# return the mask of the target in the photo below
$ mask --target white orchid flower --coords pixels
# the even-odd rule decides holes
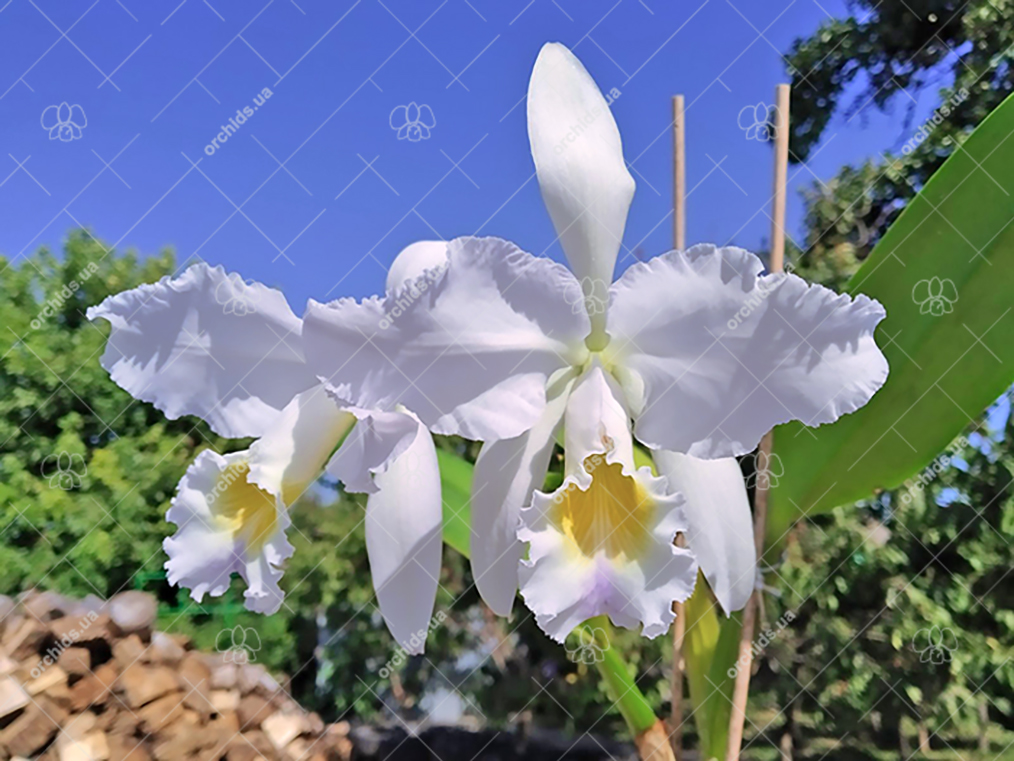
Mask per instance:
[[[395,323],[386,318],[394,298],[308,304],[303,338],[312,362],[332,362],[318,371],[348,403],[366,407],[405,404],[434,432],[484,440],[473,487],[471,563],[480,593],[495,612],[508,616],[518,587],[546,633],[561,641],[576,621],[605,612],[616,622],[654,637],[672,622],[671,602],[687,597],[694,583],[697,559],[726,612],[744,606],[754,586],[756,561],[745,491],[734,457],[751,451],[771,427],[794,419],[820,426],[862,406],[884,382],[888,367],[872,336],[885,310],[864,295],[851,299],[787,274],[764,274],[762,261],[743,249],[700,245],[633,265],[615,282],[611,282],[634,185],[624,163],[619,133],[604,98],[580,62],[561,44],[545,45],[535,65],[528,94],[529,135],[541,191],[571,269],[495,238],[460,238],[447,244],[447,267],[429,278]],[[566,444],[565,482],[553,495],[540,492],[559,431]],[[633,467],[633,435],[653,451],[663,477]],[[690,552],[672,546],[678,530],[686,530]],[[575,291],[583,293],[586,309],[573,309]]]
[[[221,455],[208,449],[199,455],[182,480],[166,518],[179,528],[165,543],[169,581],[189,588],[194,599],[224,594],[234,571],[246,581],[246,607],[271,614],[282,605],[281,565],[294,551],[285,534],[290,524],[287,509],[325,472],[343,482],[347,491],[368,493],[366,519],[367,550],[380,609],[394,637],[411,653],[421,653],[435,601],[442,554],[442,504],[436,454],[430,433],[407,408],[353,408],[334,401],[303,359],[302,321],[293,314],[281,292],[204,265],[195,265],[173,280],[169,278],[113,296],[88,312],[89,319],[104,318],[112,325],[102,362],[114,381],[138,399],[152,403],[171,419],[190,414],[204,418],[216,433],[229,438],[257,437],[248,450]],[[392,268],[392,278],[415,279],[429,264],[427,244],[417,244],[401,253]]]

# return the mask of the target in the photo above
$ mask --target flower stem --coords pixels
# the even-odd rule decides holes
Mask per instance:
[[[628,667],[618,652],[610,646],[612,629],[607,616],[597,616],[582,624],[584,631],[595,640],[601,655],[595,664],[606,686],[607,693],[624,720],[634,740],[642,761],[674,761],[665,728],[630,674]]]

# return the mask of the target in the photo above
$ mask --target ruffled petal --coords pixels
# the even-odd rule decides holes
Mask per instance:
[[[530,506],[533,492],[543,485],[572,382],[561,382],[559,391],[550,393],[545,410],[532,429],[517,437],[484,444],[476,461],[472,486],[470,552],[472,574],[481,597],[494,612],[502,616],[510,616],[518,586],[518,564],[521,558],[523,547],[517,536],[522,508]]]
[[[179,527],[174,535],[164,540],[163,546],[169,558],[165,565],[169,583],[191,589],[191,597],[200,603],[205,595],[220,596],[228,589],[232,572],[238,573],[246,582],[245,605],[252,611],[269,614],[278,611],[284,596],[278,583],[283,573],[280,566],[294,552],[284,533],[291,523],[278,497],[258,488],[247,480],[249,451],[221,455],[211,450],[205,450],[196,459],[182,479],[165,519]]]
[[[417,414],[434,432],[486,441],[518,436],[533,425],[544,409],[546,381],[557,370],[570,364],[588,332],[588,316],[573,311],[563,296],[574,283],[572,274],[559,264],[527,254],[506,241],[493,238],[461,238],[448,243],[448,266],[428,273],[402,290],[358,303],[344,299],[329,304],[309,303],[304,329],[304,346],[316,372],[333,387],[337,396],[362,409],[392,409],[398,402]]]
[[[760,276],[763,266],[756,256],[741,249],[698,245],[685,252],[675,251],[629,268],[612,289],[608,328],[612,340],[607,350],[633,407],[637,438],[651,447],[682,452],[708,459],[749,453],[770,428],[794,419],[815,427],[862,407],[885,382],[889,365],[873,339],[874,328],[886,314],[881,304],[863,295],[848,297],[783,273]]]
[[[109,340],[101,362],[114,381],[137,399],[152,403],[170,419],[192,414],[203,418],[218,434],[230,438],[259,436],[269,429],[295,395],[319,383],[303,362],[300,334],[303,327],[280,292],[257,283],[244,283],[239,276],[200,263],[189,268],[179,278],[163,280],[118,294],[87,310],[88,319],[105,318],[111,325]]]
[[[566,479],[553,495],[535,491],[530,508],[521,510],[522,524],[518,538],[529,543],[529,556],[519,564],[520,591],[540,627],[552,638],[561,642],[577,624],[595,615],[607,614],[616,625],[634,629],[640,627],[643,635],[652,638],[665,632],[673,621],[672,601],[686,599],[692,592],[698,568],[692,552],[673,546],[676,533],[687,529],[680,505],[683,497],[671,491],[665,478],[653,476],[648,466],[635,470],[629,419],[615,384],[596,363],[587,371],[570,395],[565,415]]]
[[[408,448],[392,461],[387,469],[376,476],[378,491],[367,498],[366,541],[372,577],[380,608],[390,631],[401,647],[411,654],[422,654],[434,608],[442,557],[442,506],[439,470],[432,438],[424,426],[417,422],[415,437]]]
[[[348,408],[348,413],[355,416],[357,423],[342,445],[327,464],[327,473],[343,483],[347,491],[355,493],[375,493],[378,489],[375,477],[389,467],[390,463],[408,449],[418,437],[418,419],[404,411],[363,410],[356,408]]]
[[[528,132],[541,192],[572,270],[584,286],[586,298],[597,288],[603,291],[611,282],[635,185],[624,161],[620,136],[608,104],[594,81],[579,60],[563,44],[551,43],[543,47],[534,66],[528,92]],[[593,322],[600,321],[604,315],[592,314]]]
[[[341,409],[327,393],[323,385],[319,385],[297,395],[284,409],[273,427],[251,445],[249,459],[250,481],[269,493],[280,494],[285,505],[290,506],[322,475],[326,463],[356,423],[356,416]]]
[[[668,479],[671,489],[679,492],[686,499],[682,507],[687,521],[686,537],[689,549],[693,552],[720,605],[727,614],[744,608],[755,588],[757,562],[751,511],[743,476],[736,458],[704,460],[678,453],[661,450],[653,453],[654,460],[660,473]]]

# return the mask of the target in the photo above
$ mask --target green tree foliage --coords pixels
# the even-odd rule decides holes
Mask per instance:
[[[777,574],[781,598],[768,600],[770,622],[790,611],[797,617],[767,646],[755,683],[753,717],[764,736],[757,745],[780,744],[785,733],[816,756],[850,747],[863,758],[879,746],[896,757],[898,750],[916,749],[921,739],[948,757],[978,758],[968,748],[1005,747],[1010,741],[1014,634],[1008,578],[1014,557],[1009,537],[1014,526],[1012,429],[1003,400],[925,471],[895,492],[885,492],[797,526]],[[899,134],[886,136],[884,154],[855,166],[845,166],[833,178],[806,191],[805,250],[792,252],[800,275],[840,289],[916,192],[973,130],[1014,88],[1009,58],[1014,34],[1009,2],[929,0],[855,0],[850,18],[829,20],[810,37],[796,41],[787,55],[793,80],[791,158],[804,162],[830,136],[828,125],[832,114],[860,117],[865,108],[905,109],[907,119]],[[910,97],[938,87],[936,112],[924,124],[913,124]]]
[[[1014,525],[1009,437],[1014,430],[1007,422],[1005,430],[961,439],[933,465],[897,492],[884,493],[858,506],[841,508],[797,529],[779,573],[782,599],[770,601],[770,619],[792,612],[794,618],[769,647],[758,678],[759,702],[770,710],[792,705],[793,721],[783,712],[768,718],[772,735],[785,730],[794,732],[797,746],[814,737],[836,738],[851,746],[916,747],[920,726],[937,749],[978,746],[981,736],[1001,742],[1000,724],[1010,726],[1014,680],[1014,633],[1009,586],[1004,585],[1014,559],[1009,533]]]
[[[160,545],[166,526],[150,518],[164,513],[180,476],[199,447],[218,443],[205,426],[189,421],[169,422],[149,405],[139,404],[114,386],[97,361],[105,345],[105,331],[85,321],[84,310],[109,295],[172,272],[174,262],[168,251],[139,263],[135,256],[114,257],[83,231],[69,237],[62,260],[45,250],[18,262],[0,261],[0,323],[5,331],[0,343],[0,523],[5,527],[0,552],[0,589],[17,591],[37,584],[79,595],[91,593],[104,597],[133,585],[136,572],[161,568]]]
[[[1008,0],[881,0],[854,0],[850,18],[828,20],[812,36],[795,41],[786,57],[792,80],[791,160],[801,163],[833,136],[827,133],[830,119],[836,112],[860,124],[863,110],[874,108],[905,113],[904,123],[897,134],[886,136],[883,155],[854,167],[845,167],[825,185],[815,184],[806,194],[806,254],[799,263],[803,275],[840,285],[857,267],[903,207],[975,127],[1014,90],[1014,70],[1010,67],[1014,35],[1014,5]],[[914,124],[914,104],[932,88],[937,88],[937,110],[922,124]]]

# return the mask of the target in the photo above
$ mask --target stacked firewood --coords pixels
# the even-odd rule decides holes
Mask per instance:
[[[73,601],[52,593],[25,593],[18,602],[0,595],[0,760],[37,758],[52,761],[172,761],[187,759],[239,761],[348,761],[352,748],[347,724],[325,725],[315,713],[306,712],[288,696],[286,689],[261,666],[251,662],[252,652],[228,630],[218,653],[194,651],[188,638],[155,630],[156,602],[150,595],[130,590],[103,602],[94,597]]]

